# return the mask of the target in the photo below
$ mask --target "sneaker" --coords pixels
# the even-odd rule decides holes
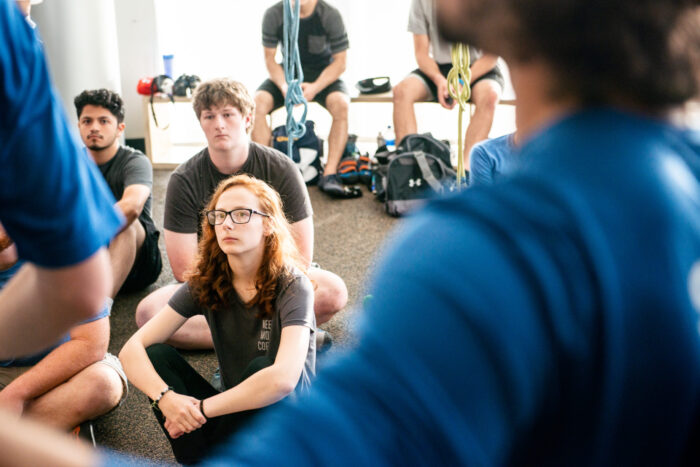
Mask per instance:
[[[82,440],[90,444],[94,447],[98,447],[97,446],[94,433],[94,428],[92,422],[88,420],[88,421],[82,423],[73,429],[71,433],[76,439]]]
[[[325,353],[332,347],[333,341],[332,336],[328,332],[318,328],[316,330],[316,352],[318,356]]]
[[[337,174],[323,175],[318,183],[319,189],[333,198],[346,199],[361,197],[363,192],[357,187],[345,187],[341,182]]]
[[[358,179],[358,162],[352,154],[348,157],[344,157],[340,162],[338,166],[338,175],[341,181],[345,184],[351,185],[357,183]]]

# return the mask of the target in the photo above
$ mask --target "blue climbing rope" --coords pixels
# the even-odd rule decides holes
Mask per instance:
[[[287,85],[287,92],[285,100],[285,106],[287,114],[286,129],[288,140],[288,156],[292,158],[293,141],[304,136],[306,129],[305,125],[308,107],[307,102],[303,95],[301,84],[303,80],[303,73],[300,60],[298,44],[298,40],[300,9],[300,1],[296,1],[293,12],[290,0],[284,0],[283,47],[284,72]],[[300,120],[296,122],[293,112],[294,107],[303,103],[304,109]]]

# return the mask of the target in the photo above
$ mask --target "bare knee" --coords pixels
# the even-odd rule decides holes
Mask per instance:
[[[415,79],[409,77],[403,80],[393,87],[392,92],[393,97],[392,98],[394,105],[411,105],[420,99],[420,91],[425,91],[422,84]]]
[[[348,97],[344,93],[336,92],[329,95],[326,100],[326,105],[329,112],[334,120],[347,120],[349,111],[349,101]]]
[[[347,288],[343,280],[338,276],[328,271],[318,270],[319,272],[312,275],[312,279],[315,283],[314,308],[317,324],[321,324],[327,321],[336,313],[346,306],[348,299],[348,295]]]
[[[500,92],[494,87],[498,85],[490,85],[479,88],[478,94],[474,96],[474,102],[476,109],[474,110],[485,112],[494,113],[500,99]]]
[[[255,103],[256,122],[260,116],[265,117],[271,112],[274,104],[273,98],[268,92],[264,91],[258,91],[255,95],[254,99]]]
[[[80,379],[81,383],[81,397],[77,399],[82,401],[76,408],[78,418],[82,420],[87,420],[106,413],[118,405],[123,395],[124,388],[121,378],[114,369],[109,366],[99,362],[90,366],[77,375]]]
[[[135,314],[136,325],[140,328],[147,322],[167,304],[170,298],[180,286],[180,284],[170,284],[156,290],[141,300],[137,306]]]

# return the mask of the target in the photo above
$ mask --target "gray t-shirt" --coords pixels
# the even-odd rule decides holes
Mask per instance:
[[[408,31],[414,34],[427,35],[429,39],[432,58],[439,64],[451,63],[451,44],[443,39],[438,32],[436,10],[434,4],[436,0],[412,0],[409,16],[408,27]],[[483,54],[480,50],[470,46],[469,49],[471,65]]]
[[[299,171],[290,158],[276,150],[251,142],[247,160],[236,174],[222,174],[212,162],[206,148],[182,164],[174,171],[169,180],[165,200],[164,225],[165,229],[179,233],[200,233],[203,211],[219,183],[223,180],[237,174],[248,174],[266,182],[280,194],[285,215],[290,223],[302,220],[312,215],[312,208],[307,189]]]
[[[118,200],[122,198],[125,188],[131,185],[138,184],[147,186],[152,190],[153,180],[153,173],[152,166],[148,158],[142,152],[127,146],[121,146],[114,157],[105,163],[98,166],[114,197]],[[148,198],[140,215],[139,219],[147,231],[151,229],[155,230],[155,226],[151,216],[152,194],[149,194]]]
[[[204,315],[211,329],[214,347],[219,362],[224,387],[228,389],[240,383],[242,374],[250,362],[255,358],[265,356],[274,361],[278,351],[282,329],[287,326],[299,325],[308,327],[311,331],[306,359],[300,380],[297,385],[297,390],[309,389],[311,379],[315,374],[315,317],[313,307],[313,288],[309,279],[301,272],[294,270],[293,277],[280,283],[272,317],[258,318],[258,306],[247,308],[235,292],[228,307],[215,311],[204,308],[194,301],[188,283],[183,284],[170,299],[169,304],[175,311],[187,318],[197,315]]]
[[[349,48],[348,36],[341,15],[337,9],[329,5],[323,0],[318,0],[313,13],[308,17],[299,19],[299,27],[298,40],[300,60],[305,76],[305,80],[312,81],[332,62],[332,56]],[[284,17],[283,2],[279,2],[266,10],[263,18],[262,33],[262,45],[267,48],[276,48],[279,43],[283,43],[283,23]]]

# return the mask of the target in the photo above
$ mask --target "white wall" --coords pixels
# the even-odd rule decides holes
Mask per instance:
[[[42,38],[54,82],[66,108],[66,112],[73,123],[78,123],[72,99],[85,89],[89,89],[105,87],[120,92],[121,88],[120,66],[118,55],[117,33],[114,4],[113,0],[52,0],[32,7],[32,17],[38,26],[39,33]]]
[[[156,26],[156,16],[154,0],[115,0],[115,6],[119,53],[118,59],[121,66],[121,94],[124,100],[126,113],[125,121],[126,125],[125,134],[127,138],[143,138],[145,125],[142,108],[142,97],[136,91],[137,83],[140,78],[159,74],[158,36]]]

